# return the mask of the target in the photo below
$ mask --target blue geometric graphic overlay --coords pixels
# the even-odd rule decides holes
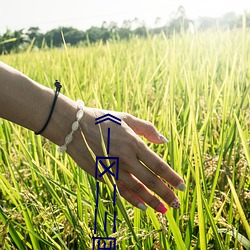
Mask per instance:
[[[97,207],[95,210],[95,219],[94,230],[94,234],[96,234],[97,222]]]
[[[116,250],[116,238],[108,237],[93,237],[93,246],[92,250]]]
[[[114,184],[114,188],[113,197],[113,206],[115,206],[116,194],[116,184]]]
[[[96,125],[103,122],[107,120],[111,120],[110,121],[115,123],[119,125],[121,125],[121,121],[122,121],[121,119],[110,114],[105,114],[107,115],[104,115],[95,119],[96,123],[95,121],[95,125]]]
[[[95,179],[97,180],[98,170],[98,163],[100,163],[104,169],[104,171],[99,174],[99,177],[101,177],[105,174],[108,173],[112,175],[117,181],[118,179],[119,161],[119,157],[96,157],[95,175]],[[109,160],[113,160],[114,162],[109,166],[105,166],[107,158]],[[110,169],[112,168],[116,170],[116,174],[114,174]]]
[[[114,215],[113,228],[113,233],[115,233],[116,229],[116,211],[114,211]]]

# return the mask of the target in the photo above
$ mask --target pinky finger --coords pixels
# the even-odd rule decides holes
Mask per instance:
[[[147,210],[147,206],[146,206],[144,201],[136,195],[124,185],[121,181],[117,181],[117,186],[122,197],[126,199],[129,203],[138,208],[142,210],[142,211],[146,211]]]

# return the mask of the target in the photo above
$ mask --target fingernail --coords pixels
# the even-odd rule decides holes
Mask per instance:
[[[147,210],[147,206],[146,206],[142,203],[140,203],[136,206],[143,211],[146,211]]]
[[[181,182],[180,182],[177,187],[179,189],[177,190],[184,191],[185,191],[186,187],[185,183]]]
[[[161,203],[157,206],[156,211],[161,213],[164,214],[167,212],[167,208]]]
[[[158,137],[162,142],[167,143],[168,141],[161,133]]]
[[[170,206],[175,209],[179,209],[180,208],[180,204],[179,200],[175,199],[177,200],[172,201],[172,204],[171,202]]]

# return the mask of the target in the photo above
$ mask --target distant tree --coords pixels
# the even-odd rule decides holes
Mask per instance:
[[[132,33],[133,32],[129,29],[124,28],[120,28],[117,32],[118,36],[120,40],[127,39],[127,40],[131,37]]]
[[[47,43],[49,47],[57,46],[61,46],[62,45],[62,41],[61,28],[55,28],[57,29],[53,29],[49,31],[45,34],[45,38],[46,42]]]
[[[108,29],[108,23],[105,21],[104,20],[101,27],[104,29]]]
[[[135,35],[141,37],[147,37],[148,33],[146,28],[144,25],[143,27],[139,27],[134,30],[133,33]]]
[[[13,49],[14,43],[16,40],[16,39],[10,29],[7,29],[5,33],[0,37],[0,54],[5,53],[11,52],[10,51],[12,47]]]
[[[224,15],[222,18],[221,17],[219,23],[221,27],[226,28],[232,29],[232,28],[236,27],[237,23],[237,19],[238,19],[237,15],[233,12],[229,12],[225,14]]]
[[[100,38],[104,44],[105,43],[111,38],[112,38],[112,35],[107,28],[102,28],[101,35],[100,33]]]
[[[23,29],[12,32],[11,30],[7,29],[7,31],[1,36],[0,41],[0,54],[5,53],[9,53],[10,51],[17,52],[18,52],[18,50],[24,49],[29,43],[29,39],[27,35],[23,32]]]
[[[250,13],[247,13],[246,16],[246,26],[249,27],[250,27]]]
[[[137,18],[134,18],[131,22],[132,26],[131,29],[134,30],[138,28],[143,26],[143,24],[141,20]]]
[[[118,30],[118,26],[116,22],[112,21],[110,22],[108,27],[109,31],[114,33]]]
[[[71,29],[64,33],[64,35],[66,42],[72,45],[76,45],[77,44],[81,41],[86,40],[86,36],[85,32],[77,30],[78,29],[71,28]]]
[[[132,26],[132,21],[128,19],[126,20],[124,20],[121,28],[124,29],[131,30]]]
[[[177,10],[174,18],[170,21],[169,25],[168,30],[170,34],[174,32],[180,33],[179,32],[188,30],[190,26],[190,24],[193,24],[193,21],[187,18],[185,8],[181,5],[180,5]]]
[[[112,22],[108,23],[104,21],[101,27],[92,27],[85,32],[76,29],[72,27],[60,27],[49,31],[43,34],[38,27],[30,27],[25,34],[23,29],[12,32],[11,30],[7,29],[3,35],[0,35],[0,54],[5,53],[16,52],[24,50],[28,47],[31,41],[34,41],[34,45],[40,48],[44,44],[50,47],[59,47],[63,45],[62,33],[63,33],[66,43],[73,45],[84,45],[101,41],[105,43],[109,40],[118,38],[119,40],[128,39],[133,36],[146,37],[149,35],[155,35],[163,32],[168,35],[170,35],[174,32],[180,32],[189,30],[195,32],[196,28],[204,30],[216,27],[233,29],[231,28],[241,28],[243,17],[247,27],[250,27],[250,13],[245,13],[245,16],[237,16],[234,12],[230,12],[218,19],[207,17],[202,17],[195,21],[195,26],[193,21],[187,18],[186,12],[184,6],[179,6],[176,12],[172,15],[172,19],[164,26],[160,25],[161,20],[158,16],[155,20],[155,27],[148,30],[144,22],[135,17],[133,20],[125,20],[120,28],[118,26],[116,22]]]
[[[66,42],[67,43],[73,45],[75,45],[81,41],[84,40],[86,40],[86,34],[83,32],[71,27],[59,27],[59,28],[51,30],[45,34],[45,38],[47,43],[50,47],[53,46],[58,47],[62,46],[63,42],[62,35],[62,32]]]
[[[92,27],[86,31],[87,36],[90,43],[94,43],[100,41],[102,39],[102,35],[105,34],[104,36],[105,38],[107,34],[106,33],[107,29],[96,27]]]
[[[177,33],[179,33],[179,32],[188,30],[189,26],[189,23],[193,21],[188,19],[183,19],[182,17],[178,17],[177,19],[172,20],[169,24],[168,31],[171,33],[173,33],[173,31]]]
[[[186,20],[186,12],[185,8],[181,5],[177,8],[179,9],[177,10],[175,19],[179,19],[180,18],[184,20],[185,18]]]
[[[37,36],[41,35],[39,27],[30,27],[27,32],[26,34],[28,35],[31,40],[34,38],[39,37]]]
[[[27,32],[28,33],[26,33],[30,40],[31,42],[34,38],[35,40],[34,42],[35,46],[36,46],[40,48],[42,44],[43,36],[44,36],[42,32],[41,34],[39,27],[30,27]]]
[[[154,26],[157,27],[159,27],[161,25],[161,21],[162,21],[160,17],[157,17],[154,22]]]
[[[236,26],[237,28],[241,28],[242,26],[243,16],[242,15],[240,16],[239,16],[236,22],[237,23]],[[246,27],[250,27],[250,13],[245,13],[244,15],[246,15]]]
[[[201,30],[205,30],[216,27],[218,23],[216,18],[208,17],[203,17],[199,18],[199,24],[198,28]]]

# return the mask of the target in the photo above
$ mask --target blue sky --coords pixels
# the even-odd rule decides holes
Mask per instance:
[[[164,23],[177,10],[179,5],[184,5],[188,16],[192,18],[199,16],[219,16],[228,11],[234,11],[241,14],[245,10],[250,11],[250,1],[246,0],[229,1],[223,0],[212,0],[208,1],[190,0],[175,1],[169,0],[127,0],[123,1],[115,0],[66,0],[57,1],[47,0],[40,1],[32,0],[0,0],[0,33],[5,32],[7,27],[13,30],[24,28],[26,29],[32,26],[39,26],[43,32],[59,26],[72,26],[81,30],[85,30],[93,25],[100,26],[104,20],[108,22],[113,20],[120,24],[126,19],[133,19],[136,17],[145,21],[148,26],[152,25],[156,17],[160,17]]]

